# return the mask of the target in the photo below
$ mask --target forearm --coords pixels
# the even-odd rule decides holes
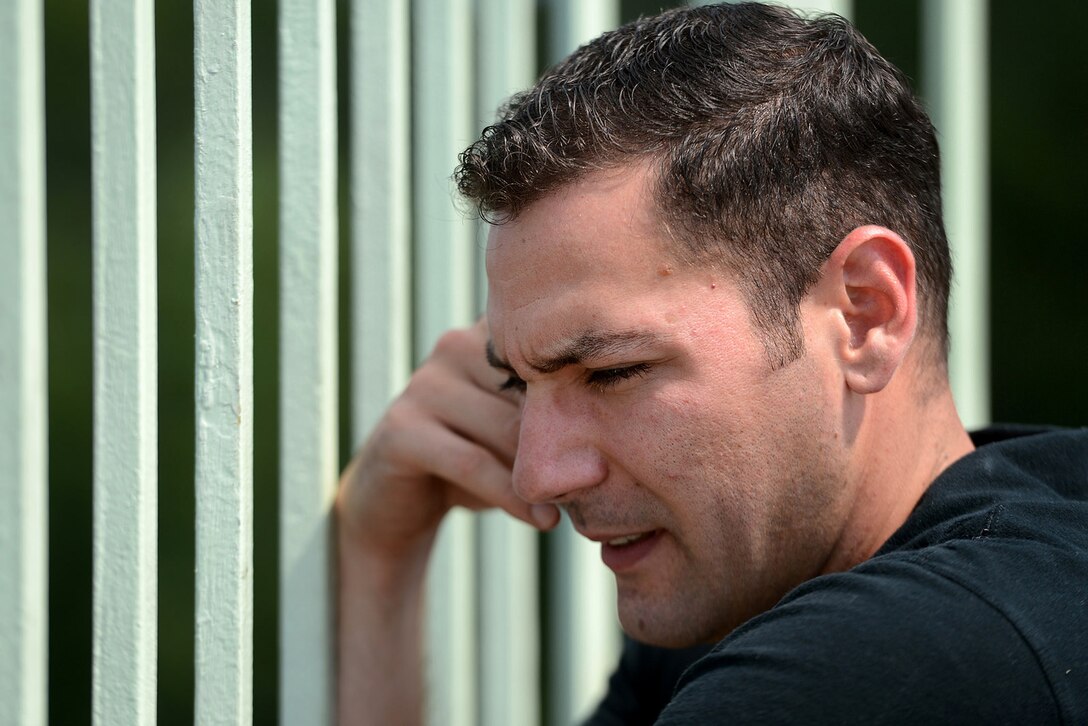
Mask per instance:
[[[339,645],[338,708],[340,726],[361,726],[365,724],[400,724],[415,726],[422,723],[424,692],[422,668],[422,608],[427,547],[421,553],[395,564],[370,555],[341,535],[340,548]]]
[[[484,354],[487,338],[486,326],[481,322],[470,329],[446,333],[372,431],[342,475],[336,507],[339,547],[339,723],[343,726],[366,724],[421,724],[425,700],[422,666],[424,576],[435,536],[445,514],[455,505],[478,509],[500,507],[515,517],[544,529],[554,526],[560,515],[552,505],[532,507],[512,491],[510,462],[514,460],[520,427],[520,403],[513,392],[499,392],[506,374],[490,367]]]

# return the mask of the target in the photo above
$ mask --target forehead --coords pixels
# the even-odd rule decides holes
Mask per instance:
[[[566,185],[530,204],[516,219],[490,228],[486,256],[490,299],[542,278],[566,277],[568,282],[575,272],[583,272],[599,277],[611,272],[634,272],[633,262],[649,265],[671,263],[666,229],[657,216],[650,191],[650,169],[643,165],[626,166],[595,172]],[[572,262],[586,264],[587,270],[574,269]]]
[[[488,315],[494,353],[502,360],[528,360],[570,350],[586,337],[643,336],[672,337],[672,328],[696,303],[700,290],[723,290],[721,271],[680,266],[671,250],[676,243],[657,214],[651,194],[651,172],[646,166],[632,166],[592,174],[535,202],[513,221],[492,228],[486,253],[489,288]]]

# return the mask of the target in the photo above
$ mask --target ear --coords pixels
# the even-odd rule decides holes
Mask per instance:
[[[917,317],[915,290],[915,260],[911,249],[901,237],[887,228],[869,225],[854,229],[843,239],[825,264],[818,286],[823,289],[836,319],[840,320],[837,355],[847,386],[856,393],[865,394],[878,392],[886,386],[905,359],[916,331]]]

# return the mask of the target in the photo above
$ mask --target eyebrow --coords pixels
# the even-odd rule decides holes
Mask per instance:
[[[636,348],[659,343],[664,340],[659,334],[643,331],[605,331],[583,333],[549,356],[527,363],[534,371],[544,374],[555,372],[567,366],[582,364],[586,360],[624,353]],[[512,373],[517,373],[510,363],[498,357],[494,348],[493,341],[488,340],[486,347],[486,357],[492,367]]]

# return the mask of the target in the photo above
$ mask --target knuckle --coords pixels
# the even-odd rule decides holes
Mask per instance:
[[[430,387],[428,382],[429,376],[425,367],[422,367],[413,373],[401,394],[390,407],[390,411],[407,400],[417,396],[426,396]]]
[[[394,405],[400,404],[412,408],[419,406],[426,406],[448,389],[451,379],[449,373],[443,368],[429,360],[422,365],[411,377],[403,392]]]
[[[397,399],[387,410],[385,414],[375,429],[372,438],[376,445],[389,445],[391,439],[395,438],[398,433],[413,428],[413,418],[412,407],[404,399]]]
[[[471,343],[472,338],[471,334],[468,330],[460,329],[454,329],[445,332],[440,336],[435,345],[433,351],[433,357],[459,356],[463,354],[466,349]]]
[[[363,449],[362,459],[368,464],[367,469],[371,470],[381,462],[392,464],[406,458],[406,444],[417,437],[421,424],[421,419],[409,402],[399,400],[389,407],[370,435]]]

